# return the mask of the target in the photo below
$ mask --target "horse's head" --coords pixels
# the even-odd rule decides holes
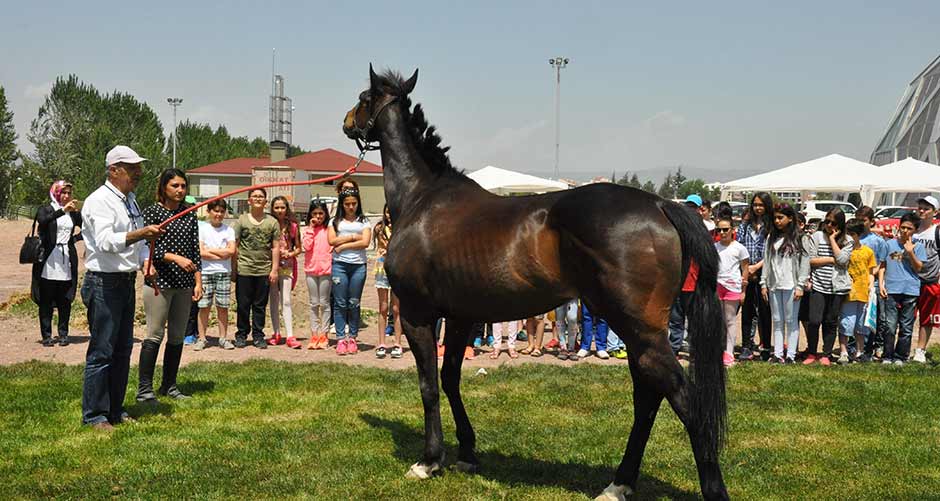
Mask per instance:
[[[343,132],[351,139],[368,143],[378,141],[375,127],[385,109],[400,98],[404,98],[412,92],[417,82],[418,70],[406,81],[400,83],[396,83],[382,76],[376,75],[370,63],[370,88],[360,94],[358,103],[346,114],[343,125]]]

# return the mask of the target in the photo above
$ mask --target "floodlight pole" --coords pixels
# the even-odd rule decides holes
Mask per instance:
[[[566,67],[569,62],[569,58],[559,57],[549,59],[551,66],[555,68],[556,72],[555,101],[555,163],[554,176],[556,180],[559,178],[559,161],[560,139],[560,75],[561,69]]]
[[[176,166],[176,161],[177,139],[177,107],[180,106],[183,101],[183,98],[174,98],[170,97],[172,98],[167,98],[167,102],[173,107],[173,125],[174,123],[173,132],[173,161],[172,165],[175,170]]]

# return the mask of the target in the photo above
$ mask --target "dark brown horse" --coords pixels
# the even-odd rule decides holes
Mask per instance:
[[[476,472],[475,435],[461,399],[459,386],[464,349],[473,323],[514,320],[544,313],[571,299],[580,298],[594,314],[606,319],[626,344],[634,390],[634,424],[619,469],[599,499],[620,499],[635,489],[641,461],[659,406],[665,397],[689,432],[704,498],[727,499],[718,459],[725,425],[725,376],[722,360],[725,332],[716,292],[717,254],[699,216],[686,208],[643,191],[611,184],[598,184],[542,195],[505,198],[490,194],[452,166],[433,127],[429,127],[419,104],[412,111],[409,96],[416,84],[417,72],[407,80],[392,72],[378,76],[370,69],[370,86],[346,115],[343,130],[350,139],[380,143],[386,199],[395,225],[384,268],[400,302],[402,326],[416,361],[425,415],[425,446],[423,456],[408,472],[408,476],[424,479],[441,471],[444,456],[433,324],[440,316],[448,319],[441,385],[450,402],[459,443],[457,469]],[[668,343],[666,332],[670,308],[679,291],[692,259],[699,265],[698,281],[688,310],[693,363],[688,374],[680,367]]]

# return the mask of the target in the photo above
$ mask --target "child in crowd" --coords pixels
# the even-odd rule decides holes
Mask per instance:
[[[310,203],[306,219],[308,224],[303,233],[302,246],[304,253],[304,267],[310,307],[311,335],[307,346],[308,350],[326,349],[328,345],[329,318],[331,307],[330,301],[332,262],[332,249],[328,241],[328,208],[326,203],[317,198]]]
[[[334,317],[337,339],[336,353],[339,355],[356,354],[359,350],[357,341],[360,321],[361,305],[361,298],[366,278],[367,255],[365,250],[371,245],[372,237],[371,226],[364,215],[359,191],[346,189],[340,192],[338,214],[328,227],[328,241],[334,248],[332,270],[332,277],[334,296]]]
[[[575,345],[578,332],[578,300],[574,299],[557,307],[555,313],[555,331],[560,343],[560,347],[558,357],[561,360],[566,360],[576,355]]]
[[[386,344],[386,337],[388,333],[386,328],[390,311],[394,317],[392,324],[395,338],[395,343],[390,353],[392,359],[402,357],[401,336],[402,332],[399,315],[399,306],[397,298],[392,291],[384,270],[384,264],[388,246],[392,233],[392,225],[390,213],[387,205],[384,206],[382,220],[374,226],[373,231],[374,245],[377,251],[377,256],[375,268],[375,284],[379,301],[379,313],[378,317],[379,343],[375,354],[377,358],[385,358],[387,351]]]
[[[715,245],[719,258],[719,268],[717,276],[717,293],[722,305],[727,331],[727,341],[723,361],[725,366],[731,366],[735,365],[734,356],[734,346],[739,333],[739,325],[737,321],[737,315],[744,298],[744,289],[747,285],[749,258],[746,248],[740,243],[734,240],[732,220],[726,217],[717,221],[715,230],[719,236],[719,240]]]
[[[518,357],[515,347],[518,333],[521,327],[521,322],[516,321],[512,322],[502,322],[493,324],[493,335],[494,339],[492,352],[490,354],[490,359],[496,359],[500,356],[502,349],[502,343],[503,333],[507,334],[507,347],[510,358],[514,359]]]
[[[545,314],[540,314],[526,319],[524,326],[527,334],[528,346],[518,353],[527,354],[533,357],[542,357],[542,347],[544,332]]]
[[[609,353],[606,351],[607,347],[606,343],[608,332],[608,326],[605,320],[599,317],[594,316],[589,310],[586,305],[582,305],[582,316],[583,320],[581,344],[580,349],[577,353],[578,358],[585,358],[590,354],[591,342],[594,341],[597,357],[604,360],[609,359]]]
[[[300,349],[302,344],[293,336],[291,294],[296,283],[297,271],[297,262],[296,257],[302,251],[299,228],[294,214],[290,207],[288,200],[283,196],[277,196],[271,201],[271,215],[278,220],[281,237],[279,242],[280,246],[280,257],[278,265],[278,278],[270,287],[269,305],[274,333],[268,341],[269,346],[285,344],[285,340],[281,334],[281,313],[284,320],[284,329],[287,335],[286,344],[289,348]]]
[[[849,351],[847,340],[854,335],[858,354],[864,353],[865,333],[863,329],[865,308],[868,303],[870,293],[877,267],[874,251],[861,243],[860,238],[865,232],[865,223],[860,219],[853,218],[846,223],[846,232],[853,244],[848,269],[849,274],[852,281],[852,287],[847,299],[843,304],[841,312],[839,337],[841,352],[837,363],[846,364],[850,362]]]
[[[804,294],[804,286],[810,274],[808,256],[804,247],[804,240],[798,229],[796,211],[788,204],[779,204],[774,211],[774,222],[767,239],[767,243],[764,249],[763,270],[760,281],[762,298],[770,303],[772,318],[774,355],[770,360],[773,363],[794,363],[799,335],[799,324],[798,315],[801,299]]]
[[[897,237],[886,242],[887,258],[879,269],[880,294],[884,301],[884,318],[885,322],[883,364],[894,364],[901,366],[909,358],[917,302],[921,287],[921,283],[918,274],[926,258],[926,251],[922,244],[914,242],[912,238],[919,223],[919,217],[911,212],[901,217]],[[894,343],[897,334],[897,344]]]
[[[226,202],[221,199],[207,204],[208,222],[199,222],[199,240],[202,265],[203,296],[198,302],[198,338],[194,345],[193,350],[203,350],[206,346],[206,336],[211,307],[215,303],[219,328],[218,347],[228,350],[236,348],[227,338],[228,320],[228,310],[230,302],[231,260],[235,253],[236,247],[235,232],[222,222],[228,210]]]
[[[821,365],[828,367],[831,363],[832,349],[837,336],[841,307],[851,288],[851,279],[848,274],[848,265],[851,254],[851,242],[846,242],[845,231],[845,215],[841,209],[835,208],[827,213],[819,231],[813,234],[809,255],[810,259],[812,290],[809,295],[807,342],[806,359],[802,362],[807,366],[818,360]],[[817,355],[820,326],[823,334],[823,351],[821,356]]]
[[[263,188],[254,188],[249,193],[249,213],[243,214],[239,217],[233,228],[237,239],[237,257],[235,264],[237,315],[237,328],[234,345],[238,348],[245,348],[249,333],[253,338],[253,346],[259,349],[264,349],[268,346],[264,338],[265,313],[269,296],[270,286],[278,281],[278,265],[280,257],[280,228],[277,220],[266,213],[267,195]]]

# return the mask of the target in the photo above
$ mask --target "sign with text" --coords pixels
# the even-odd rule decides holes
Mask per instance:
[[[274,166],[256,167],[252,169],[252,185],[256,185],[283,182],[293,182],[295,179],[295,173],[294,168]],[[276,187],[266,188],[267,196],[269,201],[278,196],[285,196],[290,203],[294,202],[293,186],[280,186]]]

